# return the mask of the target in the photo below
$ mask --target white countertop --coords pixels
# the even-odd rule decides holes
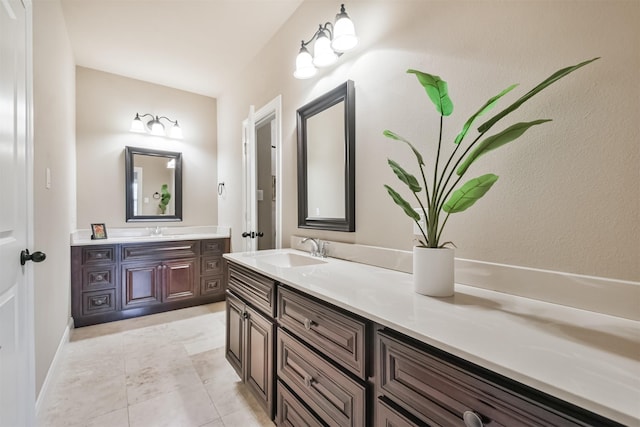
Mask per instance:
[[[258,271],[283,283],[493,371],[628,426],[640,426],[640,322],[457,284],[454,296],[449,298],[432,298],[413,293],[411,275],[381,268],[332,258],[323,259],[324,264],[288,268],[275,266],[260,259],[278,253],[309,254],[296,250],[284,249],[246,253],[224,254],[225,258]]]
[[[76,230],[70,235],[71,246],[101,245],[125,243],[145,243],[162,241],[193,240],[225,238],[230,238],[230,231],[229,227],[214,226],[188,226],[184,227],[176,226],[171,227],[165,226],[160,226],[161,234],[157,235],[151,233],[156,227],[152,227],[139,227],[107,229],[107,239],[103,239],[91,240],[91,230]]]

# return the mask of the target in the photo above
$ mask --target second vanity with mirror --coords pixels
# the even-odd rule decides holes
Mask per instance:
[[[249,252],[225,254],[229,284],[227,303],[227,357],[248,387],[279,426],[301,425],[372,426],[616,426],[640,424],[640,412],[637,407],[637,376],[640,364],[631,345],[624,345],[625,336],[638,332],[638,322],[458,284],[453,298],[431,298],[413,293],[409,274],[332,258],[320,259],[294,249]],[[619,336],[623,345],[612,348],[602,343]]]

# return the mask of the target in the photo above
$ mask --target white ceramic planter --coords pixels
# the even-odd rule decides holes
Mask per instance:
[[[419,294],[436,297],[448,297],[454,295],[454,258],[455,250],[448,248],[435,248],[413,247],[413,271],[414,291]]]

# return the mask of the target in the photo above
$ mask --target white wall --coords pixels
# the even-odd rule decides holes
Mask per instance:
[[[183,222],[145,223],[171,226],[214,225],[218,223],[217,194],[217,150],[216,99],[154,84],[82,67],[76,68],[77,145],[77,198],[78,202],[77,229],[89,228],[90,223],[106,223],[108,232],[109,227],[140,226],[140,223],[125,223],[125,176],[124,151],[126,146],[182,152],[183,186]],[[184,134],[184,140],[178,140],[128,132],[136,112],[168,117],[179,122]]]
[[[301,234],[341,241],[404,249],[412,246],[412,224],[387,196],[382,184],[398,182],[386,163],[388,156],[409,167],[414,163],[407,147],[382,137],[383,129],[391,129],[413,140],[429,158],[434,149],[439,118],[415,78],[403,72],[411,67],[442,76],[448,83],[455,110],[445,124],[445,141],[452,141],[464,122],[486,100],[512,83],[522,84],[502,105],[507,105],[557,69],[598,56],[602,58],[543,91],[512,116],[509,123],[551,117],[554,121],[531,130],[519,141],[485,156],[475,164],[468,178],[490,172],[501,176],[496,185],[475,207],[450,218],[444,238],[457,244],[457,257],[628,280],[640,281],[640,201],[638,197],[640,90],[636,77],[640,64],[640,3],[633,1],[543,2],[535,1],[462,1],[450,2],[418,1],[362,1],[346,4],[362,41],[357,51],[345,54],[336,65],[307,81],[297,81],[291,76],[300,39],[309,37],[318,24],[334,17],[338,7],[330,2],[305,2],[259,55],[218,100],[219,181],[225,181],[227,191],[219,204],[219,222],[241,232],[241,124],[250,104],[260,107],[280,93],[283,98],[283,245],[288,246],[290,234]],[[299,107],[350,78],[356,82],[356,233],[322,232],[297,229],[295,111]],[[236,231],[232,242],[234,249],[242,248]]]
[[[75,65],[59,0],[40,1],[36,0],[33,8],[34,116],[34,249],[47,253],[46,261],[34,266],[35,306],[36,395],[39,393],[68,322],[70,314],[70,262],[69,235],[75,224],[76,205],[75,192]],[[51,188],[45,188],[45,171],[48,167],[51,172]]]

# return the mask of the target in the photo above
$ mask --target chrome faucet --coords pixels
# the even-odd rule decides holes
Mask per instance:
[[[162,230],[160,226],[156,226],[154,230],[153,228],[150,233],[150,235],[155,236],[161,236],[162,234]]]
[[[325,258],[326,256],[326,246],[328,242],[321,241],[320,239],[310,238],[312,237],[307,237],[302,239],[301,243],[305,243],[308,241],[312,242],[313,246],[311,253],[311,256]]]

